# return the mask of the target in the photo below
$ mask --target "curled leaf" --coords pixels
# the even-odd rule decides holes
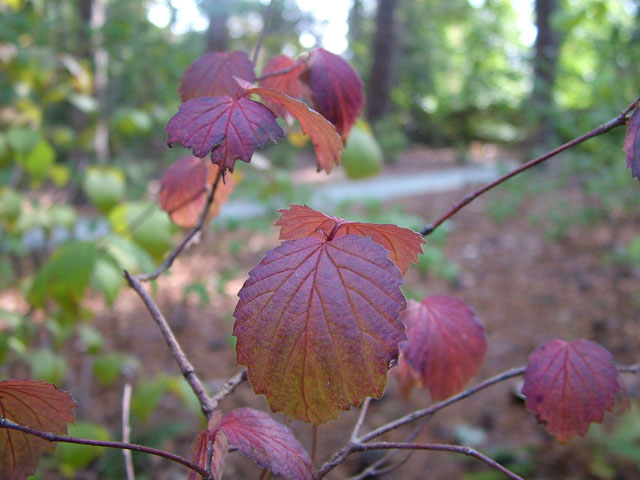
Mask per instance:
[[[267,75],[280,71],[290,69],[289,72],[267,77],[260,81],[260,87],[269,88],[283,93],[295,99],[300,99],[303,93],[302,86],[299,79],[300,74],[306,69],[305,64],[300,61],[296,61],[286,55],[278,55],[270,59],[264,67],[262,74]],[[264,99],[265,104],[279,116],[286,117],[286,111],[279,104],[268,99]]]
[[[269,100],[279,106],[283,110],[289,113],[298,120],[303,130],[309,137],[314,145],[318,171],[323,170],[329,173],[335,165],[339,163],[340,159],[340,155],[343,150],[343,144],[334,127],[331,123],[326,120],[323,116],[312,110],[304,103],[275,90],[265,88],[256,87],[247,89],[247,93],[255,93],[260,95],[264,101]]]
[[[477,372],[484,359],[487,347],[486,337],[484,329],[468,305],[463,301],[453,297],[441,295],[435,295],[426,298],[421,302],[410,300],[401,318],[407,329],[408,340],[400,345],[407,363],[419,376],[424,387],[429,389],[433,400],[437,401],[448,397],[460,391]]]
[[[280,474],[285,478],[295,480],[307,480],[312,478],[312,463],[307,452],[298,441],[289,428],[274,420],[266,413],[249,408],[239,408],[232,411],[223,417],[220,427],[233,447],[237,448],[240,453],[253,459],[262,467],[267,468],[276,475]]]
[[[416,262],[422,251],[422,244],[425,243],[421,235],[408,229],[389,224],[377,224],[349,221],[336,217],[330,216],[302,205],[290,205],[289,209],[280,210],[281,217],[275,224],[281,227],[280,234],[280,239],[284,240],[305,238],[309,237],[324,238],[337,226],[334,236],[339,237],[345,235],[355,234],[368,237],[388,250],[390,259],[395,263],[404,275],[411,263]]]
[[[571,342],[553,340],[538,347],[530,356],[524,376],[524,383],[522,392],[526,397],[526,407],[535,413],[537,419],[546,426],[547,431],[561,442],[568,442],[576,435],[585,435],[591,422],[601,422],[606,411],[610,411],[614,406],[616,397],[621,387],[619,375],[611,354],[597,343],[582,339]]]
[[[53,432],[59,434],[67,434],[67,423],[74,423],[74,415],[72,411],[77,405],[71,396],[66,392],[59,390],[53,385],[44,381],[36,381],[24,380],[7,380],[0,382],[0,416],[16,423],[47,432]],[[4,480],[23,480],[34,473],[41,455],[44,451],[53,452],[56,446],[56,442],[49,442],[41,438],[18,431],[7,429],[0,429],[0,471]]]
[[[275,119],[275,115],[264,105],[244,97],[235,99],[228,96],[195,98],[180,105],[179,110],[169,121],[165,129],[168,134],[168,144],[178,143],[187,148],[191,148],[195,156],[204,158],[210,151],[212,161],[224,170],[232,171],[236,160],[249,162],[256,147],[264,147],[268,142],[276,143],[278,139],[284,137],[284,132]]]
[[[221,480],[226,458],[228,454],[228,439],[224,432],[220,427],[222,416],[219,412],[215,412],[209,420],[207,429],[199,434],[192,447],[189,460],[206,470],[207,466],[209,446],[211,445],[211,472],[215,480]],[[201,476],[191,469],[187,480],[201,480]]]
[[[273,411],[281,411],[297,419],[318,424],[337,417],[339,412],[359,403],[366,397],[381,397],[385,387],[389,362],[398,357],[398,343],[405,339],[404,327],[397,316],[407,304],[399,288],[403,282],[400,272],[388,257],[387,251],[369,238],[358,235],[347,235],[328,241],[312,238],[287,241],[267,253],[264,259],[253,269],[239,293],[240,300],[234,312],[235,322],[233,333],[237,338],[236,350],[238,362],[248,367],[248,377],[256,392],[265,394]]]
[[[337,55],[320,48],[311,51],[308,63],[308,75],[303,75],[312,92],[311,101],[314,108],[332,123],[345,142],[353,125],[363,109],[364,103],[363,84],[357,73],[350,64]]]
[[[238,97],[243,94],[243,90],[234,79],[234,76],[252,82],[256,79],[252,64],[247,54],[242,51],[232,51],[230,52],[210,52],[196,59],[188,68],[181,79],[179,89],[179,93],[183,102],[192,99],[202,97],[213,97],[223,95]]]

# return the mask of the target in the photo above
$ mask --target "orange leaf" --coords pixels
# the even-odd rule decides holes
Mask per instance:
[[[237,338],[236,350],[238,363],[248,367],[248,377],[257,394],[265,394],[271,408],[301,420],[318,424],[337,417],[340,411],[360,403],[366,396],[380,398],[386,385],[389,362],[398,357],[398,343],[405,339],[404,327],[397,317],[407,304],[399,287],[403,283],[399,270],[389,259],[386,250],[369,238],[357,235],[348,235],[328,240],[309,238],[287,241],[267,253],[264,259],[249,273],[249,277],[238,294],[240,298],[234,313],[235,321],[233,333]]]
[[[76,403],[68,393],[57,389],[54,385],[44,381],[36,381],[24,380],[7,380],[0,382],[0,415],[5,418],[16,423],[43,431],[63,434],[67,434],[67,423],[74,423],[74,415],[72,409],[77,407]],[[35,473],[40,456],[44,451],[53,452],[56,446],[56,442],[49,442],[41,438],[18,431],[7,429],[0,429],[0,470],[3,480],[22,480]]]
[[[260,85],[265,88],[269,88],[283,93],[296,99],[300,99],[303,93],[301,84],[298,78],[305,68],[304,62],[297,62],[286,55],[278,55],[270,59],[264,67],[262,74],[267,75],[271,73],[291,68],[289,72],[268,77],[260,81]],[[265,104],[279,116],[283,117],[287,116],[287,112],[281,105],[266,98],[264,100]]]
[[[162,177],[159,199],[160,207],[167,212],[175,223],[183,227],[191,227],[195,226],[206,203],[207,197],[219,171],[219,167],[205,160],[190,155],[179,159],[170,165],[165,171]],[[218,183],[212,204],[209,211],[209,216],[214,217],[218,215],[221,207],[227,200],[233,189],[234,183],[231,175],[227,175],[224,181]]]
[[[340,218],[329,216],[303,205],[290,205],[289,209],[280,210],[282,216],[275,224],[281,227],[280,236],[282,240],[305,238],[307,237],[324,238],[337,226],[335,237],[352,234],[367,236],[388,250],[390,259],[395,263],[404,275],[412,262],[416,262],[422,251],[422,244],[425,243],[421,235],[408,229],[389,224],[376,224],[360,222],[352,222]]]
[[[304,132],[310,137],[315,149],[318,171],[324,170],[328,173],[340,162],[340,155],[343,150],[343,144],[333,125],[322,116],[310,108],[304,103],[275,90],[259,87],[247,88],[247,93],[255,93],[260,95],[263,100],[268,100],[274,102],[298,120]]]

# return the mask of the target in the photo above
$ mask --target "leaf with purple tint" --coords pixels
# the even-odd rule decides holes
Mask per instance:
[[[633,177],[637,178],[640,182],[640,107],[633,114],[627,122],[627,129],[624,144],[624,148],[626,155],[627,167],[631,169]]]

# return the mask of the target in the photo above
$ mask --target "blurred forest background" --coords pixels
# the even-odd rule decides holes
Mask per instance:
[[[267,0],[0,0],[0,378],[44,378],[70,391],[79,402],[79,422],[69,432],[97,438],[118,438],[121,384],[134,381],[134,441],[181,451],[184,456],[196,431],[197,408],[140,304],[125,291],[120,271],[149,272],[182,236],[156,202],[163,169],[186,152],[166,147],[165,124],[179,106],[178,83],[188,64],[207,51],[240,49],[252,53],[262,30]],[[346,1],[274,0],[255,72],[274,54],[298,55],[320,45],[348,59],[363,79],[367,100],[354,156],[384,162],[379,178],[476,165],[491,166],[495,172],[579,135],[614,117],[640,93],[640,2],[636,0],[354,0]],[[502,347],[493,352],[484,375],[524,360],[541,332],[581,334],[604,343],[620,361],[637,362],[640,343],[637,296],[640,261],[640,211],[637,185],[626,168],[622,146],[624,131],[619,129],[569,152],[554,165],[509,184],[433,238],[409,278],[405,294],[413,299],[441,288],[469,299]],[[235,371],[230,332],[235,296],[248,271],[277,240],[272,226],[276,210],[290,203],[310,203],[315,185],[345,182],[344,191],[355,185],[342,170],[308,180],[313,166],[311,148],[295,131],[286,140],[259,153],[257,161],[239,167],[229,209],[211,223],[215,238],[193,248],[182,266],[153,284],[153,290],[212,388]],[[521,423],[519,411],[504,421],[480,402],[475,415],[462,409],[453,415],[455,430],[443,423],[429,431],[489,449],[528,478],[637,479],[640,456],[640,417],[635,410],[607,435],[600,431],[553,457],[545,434]],[[420,229],[465,192],[454,190],[397,202],[357,199],[325,206],[326,212]],[[60,444],[54,457],[42,462],[40,478],[123,478],[120,454]],[[463,461],[444,458],[429,464],[436,478],[493,479],[495,474]],[[140,478],[180,478],[180,470],[166,469],[152,459],[135,456]],[[406,478],[422,478],[425,466],[416,460],[409,464]],[[185,410],[193,416],[154,423],[163,413]],[[553,296],[566,288],[578,311]],[[371,165],[356,165],[349,178],[368,175]],[[248,388],[239,392],[241,402],[255,402]],[[230,475],[247,474],[240,463],[229,467]],[[486,439],[501,421],[507,432]],[[531,320],[513,326],[513,316]],[[582,318],[579,328],[565,318]],[[511,297],[499,293],[520,286]],[[528,274],[534,285],[520,281]]]

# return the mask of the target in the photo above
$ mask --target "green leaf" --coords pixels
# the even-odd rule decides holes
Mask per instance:
[[[32,306],[38,308],[43,307],[47,299],[52,298],[64,309],[71,312],[77,311],[84,294],[86,288],[89,284],[92,272],[94,268],[96,256],[96,244],[89,242],[79,242],[75,241],[63,245],[52,255],[38,272],[27,294],[27,299]]]
[[[65,359],[61,356],[54,353],[48,349],[39,349],[34,351],[29,352],[26,359],[30,365],[31,371],[31,377],[37,380],[43,380],[56,385],[61,385],[64,381],[66,374],[67,365]]]
[[[103,254],[97,257],[90,283],[93,289],[100,292],[104,295],[106,301],[110,305],[115,301],[123,283],[122,271],[117,262],[111,256]]]
[[[117,380],[121,373],[124,365],[126,361],[126,357],[124,355],[117,353],[110,353],[101,355],[96,358],[93,365],[93,373],[96,378],[102,385],[107,386],[111,385]]]
[[[25,170],[29,173],[33,180],[39,181],[43,179],[48,175],[49,171],[55,160],[55,151],[46,140],[40,140],[29,153],[21,157],[21,163],[25,168]]]
[[[103,239],[102,247],[115,261],[121,270],[126,270],[133,274],[141,272],[147,272],[153,270],[155,265],[150,255],[142,248],[128,239],[120,235],[112,234]]]
[[[86,324],[82,324],[78,329],[78,334],[87,352],[92,353],[97,353],[101,351],[103,347],[104,341],[101,333],[97,329],[90,325]]]
[[[152,413],[154,412],[160,400],[167,390],[171,381],[171,379],[163,375],[150,380],[145,380],[139,383],[134,389],[131,404],[131,409],[134,416],[143,422],[147,422]]]
[[[121,170],[113,167],[104,167],[92,166],[87,169],[83,184],[83,190],[94,206],[104,213],[108,213],[122,198],[125,192],[125,177]]]
[[[58,460],[62,473],[68,477],[73,478],[78,470],[85,468],[101,455],[104,449],[103,447],[99,447],[66,443],[59,443],[55,452],[55,456]],[[68,425],[68,432],[70,436],[106,441],[110,440],[110,435],[107,429],[100,425],[85,421],[79,421],[74,425]]]
[[[20,127],[22,128],[12,128],[8,130],[6,135],[8,144],[17,154],[24,155],[31,151],[36,144],[41,140],[41,136],[40,132],[34,129]]]

